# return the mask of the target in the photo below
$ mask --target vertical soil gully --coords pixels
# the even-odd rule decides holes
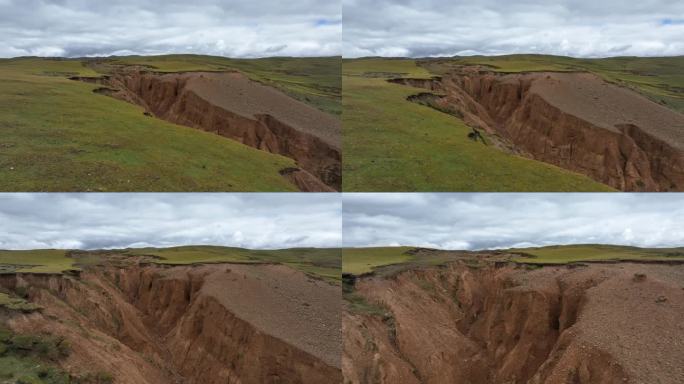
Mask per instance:
[[[388,80],[393,83],[430,90],[432,93],[423,93],[409,97],[409,101],[415,101],[456,116],[475,129],[481,129],[505,142],[504,148],[515,147],[515,152],[583,174],[617,189],[625,191],[684,191],[684,115],[654,102],[627,88],[612,84],[591,73],[557,73],[547,72],[512,74],[497,73],[476,68],[465,67],[438,77],[427,79],[398,78]]]
[[[18,274],[0,276],[0,287],[9,292],[24,291],[31,302],[41,305],[43,310],[29,314],[15,314],[6,321],[15,332],[43,333],[63,336],[71,344],[71,354],[59,364],[71,373],[109,372],[117,383],[157,384],[162,383],[195,384],[306,383],[341,382],[340,364],[341,346],[339,288],[284,266],[271,264],[257,265],[215,264],[185,267],[139,266],[90,268],[78,276]]]
[[[357,302],[363,298],[365,306],[347,310],[343,316],[344,348],[342,370],[347,384],[421,383],[566,384],[678,383],[684,371],[677,362],[684,346],[672,345],[670,338],[683,335],[679,325],[684,297],[680,280],[684,275],[683,266],[625,264],[560,267],[527,268],[505,263],[474,267],[458,262],[442,267],[415,269],[393,273],[380,271],[357,278],[353,284]]]
[[[101,77],[74,77],[70,79],[103,85],[94,92],[111,96],[144,107],[146,115],[153,116],[173,123],[203,130],[235,140],[249,146],[294,159],[299,167],[281,170],[281,174],[304,191],[333,191],[341,189],[341,131],[339,119],[292,98],[272,88],[258,83],[237,72],[195,72],[166,74],[142,71],[127,71]]]

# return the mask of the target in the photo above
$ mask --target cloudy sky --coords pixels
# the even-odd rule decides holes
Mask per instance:
[[[341,201],[337,194],[155,194],[53,194],[0,194],[0,249],[78,248],[82,249],[211,244],[244,247],[252,249],[302,247],[339,247],[341,243]]]
[[[477,249],[589,243],[616,244],[651,247],[684,246],[684,194],[511,194],[458,194],[437,193],[433,194],[343,194],[343,237],[345,246],[418,246],[448,249]]]
[[[375,56],[409,56],[413,57],[485,54],[540,53],[585,57],[598,57],[627,55],[646,56],[684,55],[684,1],[672,0],[514,0],[343,0],[344,23],[343,52],[344,57]]]
[[[112,0],[104,1],[82,0],[0,0],[0,57],[33,56],[61,56],[70,57],[138,54],[195,53],[237,57],[286,56],[324,56],[341,54],[341,5],[339,1],[297,0],[284,1],[276,0]]]

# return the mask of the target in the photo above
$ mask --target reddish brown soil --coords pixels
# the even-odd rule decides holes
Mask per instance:
[[[281,265],[254,265],[216,264],[204,266],[163,267],[155,266],[139,266],[90,268],[79,277],[32,275],[5,275],[0,278],[0,286],[11,291],[23,286],[27,289],[30,301],[44,306],[42,311],[30,314],[13,314],[7,322],[16,333],[47,333],[64,336],[73,348],[62,367],[75,374],[102,371],[112,373],[116,383],[187,383],[309,383],[340,382],[341,331],[340,326],[341,299],[339,286],[311,278],[300,272]]]
[[[411,79],[395,79],[391,82],[429,89],[443,95],[437,100],[428,102],[442,111],[452,110],[470,126],[480,128],[509,142],[523,153],[536,159],[578,172],[618,189],[628,191],[655,191],[684,190],[684,115],[655,103],[633,91],[604,81],[598,76],[587,73],[545,73],[502,74],[466,67],[431,80]]]
[[[94,90],[144,107],[147,113],[174,123],[200,129],[233,139],[250,146],[294,159],[307,175],[289,179],[299,187],[309,191],[324,191],[341,190],[341,124],[339,119],[294,99],[275,89],[251,80],[239,72],[197,72],[161,74],[142,71],[127,71],[100,78],[77,78],[73,79],[103,84],[107,87]]]
[[[343,315],[344,348],[342,368],[346,383],[434,383],[553,384],[652,383],[671,384],[680,383],[684,373],[680,358],[684,353],[684,266],[650,265],[627,263],[566,267],[546,267],[534,270],[509,265],[472,268],[460,263],[453,263],[446,267],[404,271],[390,277],[364,277],[356,282],[356,292],[372,304],[384,307],[388,313],[384,317],[348,312]]]

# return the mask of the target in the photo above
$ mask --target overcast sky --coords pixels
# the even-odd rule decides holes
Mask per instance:
[[[684,194],[567,194],[515,194],[511,193],[493,194],[457,194],[436,193],[432,194],[343,194],[343,237],[345,246],[417,246],[447,249],[478,249],[590,243],[617,244],[650,247],[684,246]]]
[[[143,54],[192,53],[239,57],[284,56],[328,56],[341,54],[341,5],[340,1],[296,0],[283,1],[277,0],[109,0],[105,1],[83,0],[0,0],[0,57],[33,56],[63,56],[68,57]]]
[[[521,53],[540,53],[584,57],[599,57],[628,55],[645,56],[661,56],[684,55],[684,1],[674,0],[514,0],[343,0],[344,23],[343,50],[344,57],[375,56],[408,56],[413,57],[467,55],[480,54],[491,55]]]
[[[83,249],[186,245],[221,245],[251,248],[336,247],[341,246],[341,202],[338,194],[308,194],[296,193],[260,194],[256,193],[242,194],[52,194],[0,194],[0,249],[28,249],[51,248]]]

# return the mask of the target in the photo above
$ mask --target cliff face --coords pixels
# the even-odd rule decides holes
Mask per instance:
[[[464,70],[433,79],[393,79],[392,82],[432,90],[441,96],[427,103],[442,111],[452,111],[469,125],[500,136],[512,144],[521,152],[533,158],[584,174],[620,190],[629,191],[655,191],[684,190],[684,116],[650,101],[634,92],[605,82],[596,76],[584,73],[560,73],[498,74],[486,71]]]
[[[633,273],[642,267],[613,268],[593,267],[576,269],[550,268],[536,271],[490,266],[476,269],[460,264],[453,264],[445,268],[406,271],[389,278],[363,277],[356,284],[356,292],[371,304],[387,310],[385,317],[360,313],[346,313],[343,317],[345,340],[342,369],[347,383],[533,383],[595,383],[660,382],[675,383],[680,372],[674,366],[658,372],[659,358],[645,358],[651,351],[624,356],[625,341],[634,346],[664,337],[670,331],[680,334],[675,323],[668,320],[679,311],[677,303],[684,298],[679,285],[659,280],[653,274],[663,266],[646,273],[652,281],[639,283],[631,280]],[[666,295],[672,304],[671,308],[659,307],[656,301],[659,294]],[[640,316],[652,317],[657,312],[663,318],[638,324]],[[678,352],[668,349],[666,360],[674,364]],[[668,329],[655,336],[652,328]],[[639,296],[631,291],[650,292]]]
[[[237,73],[198,73],[164,74],[130,71],[99,78],[77,78],[78,80],[95,82],[105,86],[99,92],[142,106],[149,114],[173,123],[203,130],[238,141],[249,146],[294,159],[300,168],[297,172],[309,174],[289,179],[305,191],[324,191],[341,190],[341,155],[339,143],[340,130],[339,121],[324,113],[259,84],[254,83]],[[248,99],[252,104],[236,101],[236,98]]]
[[[224,266],[163,268],[149,267],[110,268],[83,273],[80,277],[26,275],[2,276],[0,283],[6,289],[15,290],[20,286],[27,290],[30,300],[44,306],[43,312],[16,316],[9,320],[9,325],[18,332],[44,332],[64,336],[72,346],[72,353],[63,364],[65,369],[79,373],[101,371],[110,372],[117,383],[288,383],[320,383],[336,377],[341,382],[340,365],[330,364],[330,358],[305,345],[294,345],[286,340],[288,336],[275,329],[266,329],[247,320],[215,292],[219,278],[248,280],[254,278]],[[314,323],[294,326],[318,327]]]

